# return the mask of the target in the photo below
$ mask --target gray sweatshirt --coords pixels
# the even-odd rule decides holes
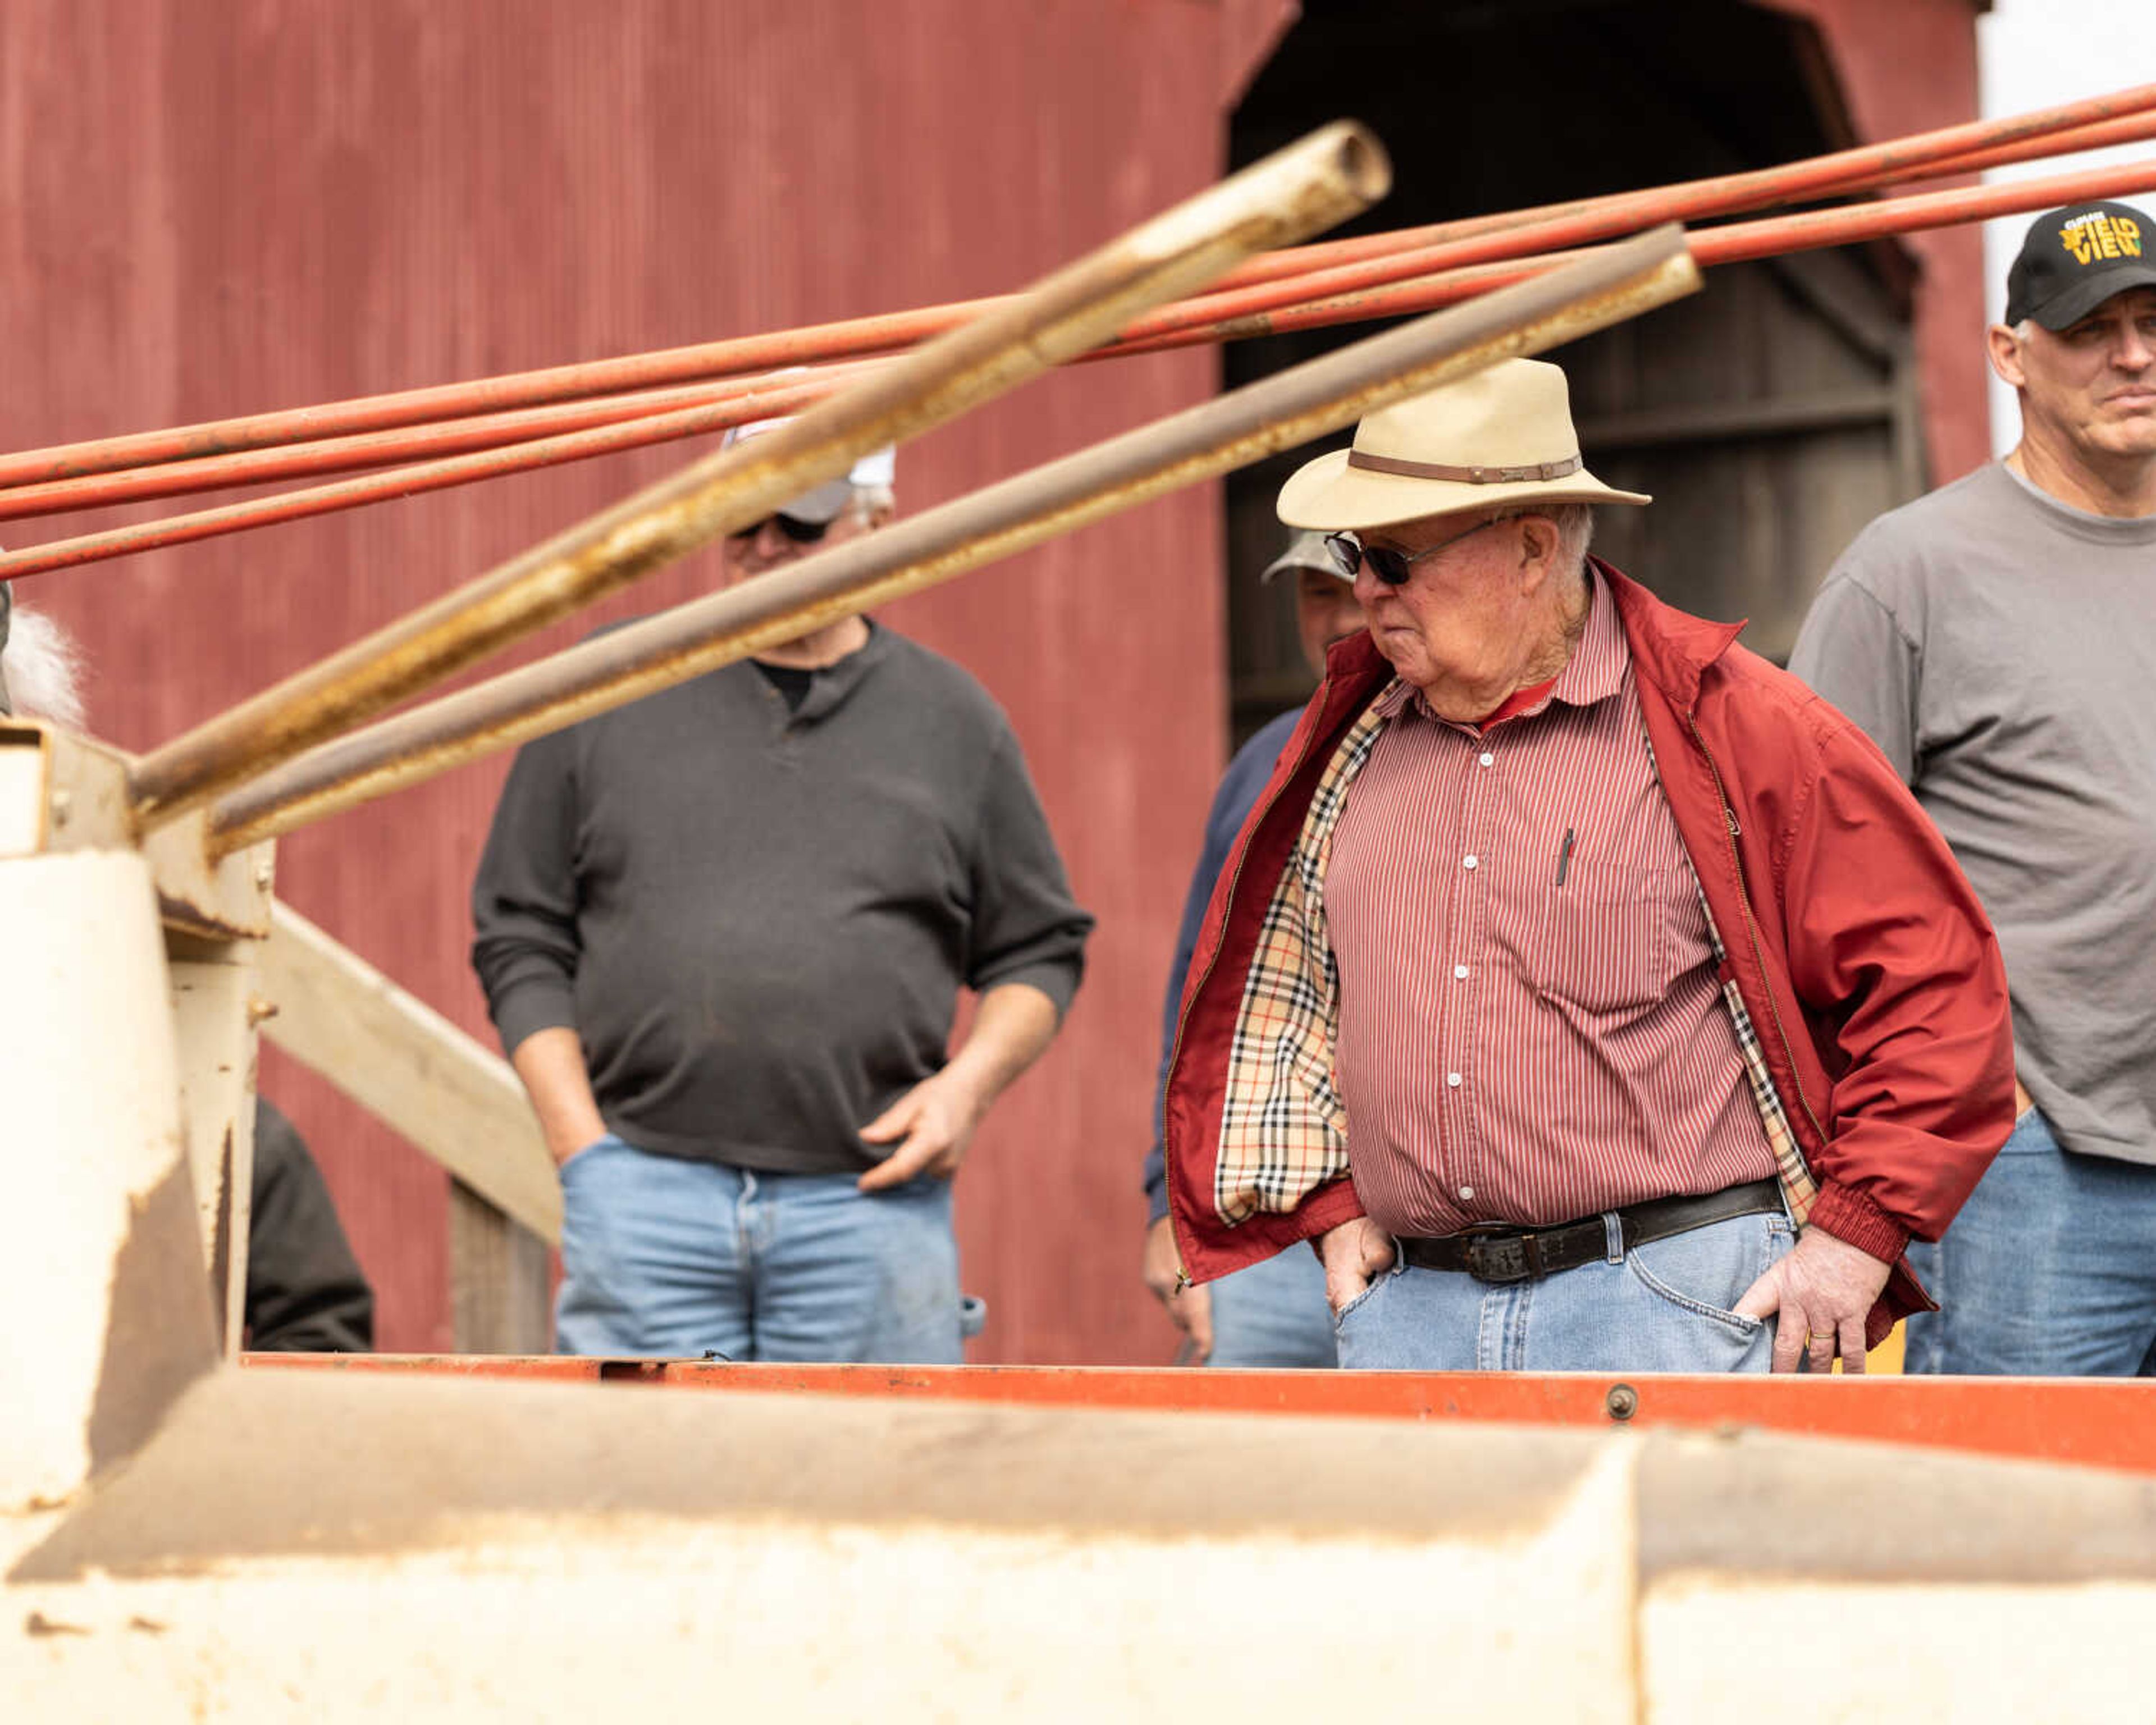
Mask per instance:
[[[1995,926],[2009,974],[2019,1075],[2064,1145],[2082,1153],[2156,1163],[2156,519],[2111,520],[2067,507],[1995,463],[1871,524],[1832,570],[1800,634],[1789,667],[1872,737],[1939,828]]]
[[[475,963],[506,1049],[552,1025],[578,1031],[603,1119],[627,1142],[650,1152],[761,1170],[857,1173],[877,1160],[858,1130],[943,1062],[958,989],[1024,982],[1066,1007],[1078,983],[1091,918],[1075,905],[1015,737],[993,700],[960,667],[880,627],[863,649],[815,675],[797,711],[752,664],[737,664],[526,745],[506,783],[474,886]]]

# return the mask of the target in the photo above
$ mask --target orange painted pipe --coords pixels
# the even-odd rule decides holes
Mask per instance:
[[[1230,275],[1237,288],[1164,308],[1089,357],[1111,357],[1168,345],[1158,337],[1227,319],[1285,308],[1322,295],[1356,291],[1477,263],[1522,258],[1627,231],[1640,215],[1669,208],[1674,219],[1792,201],[1829,182],[1807,163],[1649,191],[1274,252]],[[584,399],[242,452],[176,460],[0,490],[0,521],[364,469],[488,449],[713,402],[775,382],[767,375],[628,396]],[[1853,193],[1904,178],[1941,177],[2056,154],[2156,137],[2156,109],[2026,137],[1912,167],[1898,160],[1835,188]],[[1869,162],[1890,145],[1854,153]]]
[[[2035,211],[2089,199],[2122,197],[2156,191],[2156,159],[2057,176],[1943,191],[1732,223],[1693,232],[1687,240],[1694,259],[1703,268],[1838,246]],[[1576,251],[1454,270],[1376,288],[1320,297],[1273,312],[1238,316],[1144,341],[1118,344],[1115,351],[1129,354],[1203,341],[1239,340],[1364,320],[1418,315],[1528,277],[1578,254]]]
[[[711,430],[739,419],[794,412],[830,393],[835,383],[812,381],[718,404],[408,468],[0,554],[0,579],[9,579],[325,513]],[[1725,225],[1693,234],[1688,242],[1702,268],[1855,243],[2083,201],[2156,191],[2156,161],[2143,161],[2044,178],[1948,190]],[[1129,354],[1424,312],[1543,272],[1574,253],[1467,267],[1179,328],[1096,350],[1102,356]]]
[[[382,430],[444,419],[889,352],[916,342],[1003,302],[996,297],[336,403],[27,451],[0,458],[0,488]],[[1229,290],[1391,254],[1563,221],[1579,237],[1605,238],[1657,223],[1821,197],[1909,175],[1944,162],[1965,172],[1975,151],[2020,149],[2049,136],[2156,110],[2156,85],[2146,85],[2006,119],[1978,121],[1770,168],[1379,236],[1285,250],[1255,260],[1223,279]],[[1507,254],[1517,256],[1568,241],[1542,239]]]
[[[800,413],[844,387],[827,372],[815,381],[752,391],[700,405],[554,437],[543,438],[257,499],[49,542],[0,556],[0,580],[73,567],[305,518],[709,433],[757,418]]]
[[[538,439],[740,400],[761,399],[776,388],[809,382],[835,384],[859,372],[865,362],[820,368],[810,377],[778,373],[622,396],[601,397],[229,454],[169,462],[0,490],[0,520],[30,517],[367,469],[531,443]],[[706,429],[700,420],[681,436]]]
[[[2051,130],[2042,129],[2065,110],[2051,110],[2000,121],[1980,122],[1769,168],[1322,243],[1261,255],[1224,276],[1215,292],[1618,207],[1625,213],[1628,228],[1666,220],[1738,214],[1770,207],[1859,195],[1893,185],[1942,178],[2156,137],[2156,113],[2138,90],[2099,100],[2117,112]],[[1931,160],[1926,141],[1976,133],[1990,132],[1981,146]]]

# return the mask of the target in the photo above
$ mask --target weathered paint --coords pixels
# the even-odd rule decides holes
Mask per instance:
[[[0,1298],[18,1316],[0,1337],[0,1519],[37,1501],[64,1501],[95,1468],[125,1458],[155,1427],[176,1395],[215,1363],[214,1327],[180,1110],[180,1085],[154,887],[142,858],[122,850],[85,849],[0,860],[0,937],[13,1009],[0,1042],[0,1091],[8,1111],[0,1138],[0,1174],[11,1196],[0,1252]]]
[[[0,1516],[0,1710],[12,1719],[80,1718],[669,1716],[720,1694],[730,1716],[792,1717],[1306,1720],[1338,1713],[1343,1697],[1442,1696],[1450,1713],[1594,1721],[2121,1717],[2142,1692],[2140,1621],[2156,1604],[2156,1486],[2095,1471],[1945,1458],[1817,1439],[1583,1432],[835,1400],[614,1394],[554,1386],[223,1371],[192,1390],[151,1444],[63,1515]]]
[[[749,1393],[941,1399],[1000,1404],[1604,1427],[1614,1425],[1716,1430],[1758,1429],[2156,1474],[2156,1384],[2133,1381],[1871,1376],[1863,1378],[1653,1375],[1620,1379],[1594,1373],[1312,1373],[1297,1371],[747,1365],[704,1362],[553,1357],[497,1358],[253,1354],[249,1365],[364,1376],[382,1373],[497,1380],[600,1384]]]
[[[781,8],[644,0],[596,8],[557,0],[295,8],[264,0],[23,0],[0,10],[0,448],[23,448],[1011,290],[1218,176],[1224,98],[1281,8],[1151,0],[981,8],[969,0],[806,0]],[[901,602],[888,619],[974,670],[1012,714],[1084,903],[1102,917],[1087,982],[1058,1045],[991,1117],[959,1190],[967,1283],[991,1305],[983,1358],[1163,1358],[1169,1333],[1134,1273],[1158,1002],[1185,874],[1224,753],[1220,567],[1214,494],[1204,488],[1027,554],[1011,578]],[[90,654],[92,723],[128,747],[149,747],[680,464],[680,450],[629,455],[27,583],[18,596],[78,629]],[[279,886],[297,907],[465,1029],[490,1036],[466,959],[468,885],[506,763],[491,761],[287,842]],[[380,1300],[379,1336],[392,1347],[447,1346],[446,1183],[441,1173],[283,1058],[270,1057],[263,1076],[316,1148]],[[1215,375],[1211,355],[1183,353],[1055,376],[909,449],[899,476],[901,506],[916,508],[1201,398]],[[657,608],[709,588],[710,570],[687,564],[602,614]],[[140,506],[38,526],[75,532],[140,517]],[[581,637],[583,620],[557,627],[519,658]]]

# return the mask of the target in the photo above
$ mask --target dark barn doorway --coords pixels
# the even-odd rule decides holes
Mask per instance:
[[[1809,23],[1735,0],[1500,0],[1406,5],[1396,0],[1309,0],[1252,85],[1231,121],[1231,158],[1246,163],[1324,121],[1348,115],[1370,123],[1394,155],[1395,190],[1350,232],[1400,227],[1773,164],[1856,142],[1818,34]],[[1596,549],[1680,606],[1717,618],[1750,617],[1748,645],[1784,658],[1813,593],[1833,559],[1871,517],[1920,491],[1924,477],[1909,328],[1913,270],[1900,248],[1885,244],[1715,270],[1700,295],[1548,355],[1567,367],[1586,459],[1608,481],[1655,495],[1650,509],[1601,511]],[[1309,691],[1283,593],[1259,587],[1256,576],[1284,542],[1271,503],[1284,475],[1331,439],[1245,470],[1229,482],[1227,514],[1232,717],[1236,741]],[[1243,342],[1226,350],[1225,381],[1233,387],[1356,337],[1367,326]]]

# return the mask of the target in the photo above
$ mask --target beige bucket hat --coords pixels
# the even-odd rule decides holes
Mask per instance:
[[[1645,505],[1649,495],[1611,488],[1584,470],[1570,413],[1566,377],[1559,367],[1543,362],[1514,357],[1369,415],[1358,424],[1352,448],[1322,455],[1298,470],[1283,486],[1276,505],[1279,519],[1289,526],[1327,531],[1373,528],[1445,513],[1529,502]]]

